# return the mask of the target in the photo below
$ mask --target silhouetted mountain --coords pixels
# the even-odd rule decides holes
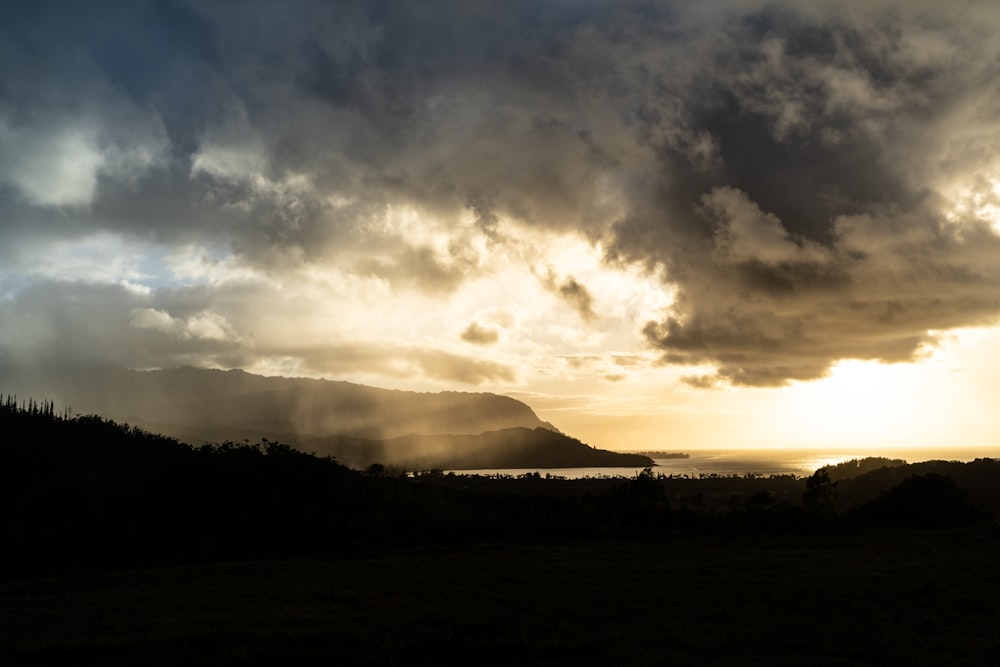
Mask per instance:
[[[74,369],[29,370],[5,369],[0,379],[0,391],[48,397],[63,405],[71,405],[75,413],[92,413],[145,425],[154,424],[170,436],[181,430],[192,440],[200,431],[211,435],[200,439],[217,442],[227,431],[324,436],[339,434],[381,439],[411,434],[470,434],[513,427],[555,428],[539,419],[528,406],[512,398],[495,394],[450,392],[426,393],[381,389],[345,382],[300,378],[264,377],[238,370],[224,371],[186,367],[166,370],[137,371],[105,366]]]
[[[382,441],[338,436],[310,441],[310,449],[322,455],[334,455],[338,461],[360,469],[376,462],[412,470],[451,469],[457,470],[511,468],[606,467],[632,467],[641,468],[653,465],[652,459],[643,455],[619,453],[595,449],[571,437],[543,428],[511,428],[475,435],[409,435]]]
[[[195,445],[210,442],[271,440],[330,456],[361,468],[373,463],[417,469],[458,469],[512,467],[648,466],[653,463],[648,457],[598,450],[558,433],[553,426],[540,420],[527,405],[512,398],[488,393],[424,393],[381,389],[345,382],[298,378],[264,377],[237,370],[226,371],[190,368],[150,371],[137,371],[107,366],[72,369],[20,371],[6,368],[0,377],[0,392],[50,397],[79,413],[94,414],[135,424]]]

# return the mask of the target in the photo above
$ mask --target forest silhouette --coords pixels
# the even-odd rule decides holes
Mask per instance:
[[[632,478],[563,479],[553,475],[460,475],[434,470],[412,474],[376,463],[360,471],[270,440],[189,446],[175,439],[93,415],[72,417],[49,402],[0,397],[0,430],[3,434],[4,573],[125,565],[337,553],[368,546],[541,539],[662,538],[684,531],[764,531],[795,534],[901,526],[939,528],[995,524],[1000,501],[1000,461],[984,459],[966,463],[937,461],[911,465],[888,459],[857,460],[819,470],[810,477],[742,475],[689,477],[659,474],[650,466]]]
[[[670,654],[682,663],[734,661],[736,641],[753,663],[865,663],[864,644],[843,648],[824,628],[864,635],[895,662],[986,664],[999,647],[995,632],[996,557],[1000,556],[1000,461],[982,459],[968,463],[862,459],[820,469],[811,476],[709,475],[695,478],[660,474],[651,466],[631,478],[564,479],[554,475],[463,475],[432,470],[410,475],[377,463],[360,470],[271,441],[193,445],[94,415],[73,416],[47,401],[21,400],[0,396],[3,465],[0,469],[0,629],[0,651],[19,664],[254,664],[286,658],[305,664],[337,658],[350,664],[435,664],[491,658],[495,664],[650,664]],[[206,637],[203,623],[168,616],[179,603],[192,620],[223,604],[232,623]],[[581,604],[620,609],[600,625],[562,626]],[[102,630],[95,634],[82,618],[53,624],[52,585],[65,612],[94,615]],[[259,591],[235,610],[223,602],[235,595],[224,584]],[[718,627],[734,604],[747,611],[740,625]],[[398,617],[386,601],[423,610],[422,615]],[[165,630],[136,630],[130,618],[136,613]],[[795,602],[801,595],[814,599],[804,608]],[[870,616],[876,595],[881,616]],[[723,641],[707,653],[698,646]],[[340,630],[315,630],[317,622]]]

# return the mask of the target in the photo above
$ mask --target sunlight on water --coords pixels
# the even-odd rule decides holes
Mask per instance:
[[[687,459],[656,459],[655,473],[667,475],[686,475],[690,477],[717,475],[723,476],[753,474],[764,476],[777,475],[808,476],[821,467],[855,459],[873,456],[905,460],[910,463],[938,459],[964,461],[971,461],[977,458],[1000,458],[1000,448],[887,448],[877,453],[871,450],[841,450],[837,451],[773,449],[769,450],[708,450],[692,451]],[[573,479],[589,477],[634,477],[642,468],[592,467],[588,468],[520,469],[492,469],[453,471],[457,474],[500,475],[516,476],[534,472]]]

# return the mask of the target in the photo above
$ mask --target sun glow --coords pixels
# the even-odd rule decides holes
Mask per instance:
[[[780,440],[804,445],[885,447],[891,446],[940,444],[948,433],[948,417],[955,417],[952,392],[946,384],[927,383],[927,376],[942,372],[933,364],[889,365],[871,361],[845,360],[835,366],[828,377],[816,382],[799,384],[781,390],[784,400],[776,401],[770,415],[771,427]]]

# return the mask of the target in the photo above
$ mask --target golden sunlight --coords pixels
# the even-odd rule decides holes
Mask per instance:
[[[817,382],[797,384],[779,391],[783,394],[783,400],[775,402],[768,426],[789,446],[800,444],[835,446],[850,446],[939,445],[948,433],[948,423],[958,405],[951,401],[955,398],[947,388],[947,382],[938,385],[934,380],[944,380],[939,367],[929,363],[890,365],[869,361],[847,360],[838,363],[827,378]],[[934,391],[935,386],[944,391]]]

